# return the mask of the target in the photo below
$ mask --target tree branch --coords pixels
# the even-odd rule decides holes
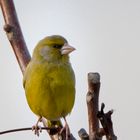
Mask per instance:
[[[97,117],[98,109],[98,103],[100,84],[100,77],[99,73],[88,73],[88,92],[86,96],[87,105],[88,113],[89,129],[89,139],[92,140],[99,140],[101,139],[96,137],[96,132],[98,131],[99,127],[99,122]]]
[[[5,22],[4,31],[5,29],[8,38],[13,49],[18,62],[21,69],[22,73],[24,73],[25,69],[31,58],[25,42],[24,39],[20,26],[18,20],[15,8],[13,1],[14,0],[0,0],[0,3],[3,15]]]

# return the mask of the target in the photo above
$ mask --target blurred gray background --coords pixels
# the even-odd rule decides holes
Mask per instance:
[[[75,71],[76,77],[76,89],[77,89],[75,106],[71,114],[67,118],[72,132],[78,139],[77,131],[82,127],[88,130],[87,111],[85,98],[87,91],[87,72],[99,72],[101,75],[100,103],[103,102],[106,104],[106,112],[110,109],[114,109],[113,120],[115,133],[118,137],[119,140],[127,140],[138,139],[139,137],[140,110],[138,108],[140,95],[140,63],[139,65],[140,54],[140,1],[136,0],[75,0],[42,0],[38,1],[30,0],[26,0],[22,1],[18,0],[14,0],[19,19],[27,45],[31,54],[34,47],[38,41],[48,35],[57,34],[65,36],[71,45],[74,46],[77,50],[71,54],[71,62]],[[12,49],[3,30],[4,23],[1,11],[0,12],[0,131],[14,128],[29,127],[36,123],[37,118],[30,110],[26,101],[22,84],[22,75]],[[45,140],[49,138],[44,130],[38,139],[31,131],[27,132],[19,132],[0,136],[0,140],[18,140],[23,138],[33,140]]]

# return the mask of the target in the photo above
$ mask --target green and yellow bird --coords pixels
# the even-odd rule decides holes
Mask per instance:
[[[39,43],[38,43],[34,50],[32,58],[27,67],[24,74],[23,83],[27,100],[27,102],[31,110],[40,118],[44,117],[45,118],[51,122],[60,120],[60,118],[65,118],[72,110],[74,104],[75,98],[75,75],[69,60],[69,53],[70,53],[75,50],[75,48],[69,45],[66,39],[63,37],[59,35],[54,35],[43,38]]]

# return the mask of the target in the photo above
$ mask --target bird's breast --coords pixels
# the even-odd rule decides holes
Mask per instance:
[[[68,65],[64,64],[62,65],[60,64],[56,65],[50,64],[52,65],[40,65],[34,66],[34,70],[31,71],[30,74],[27,79],[25,88],[27,100],[30,107],[33,112],[38,115],[43,116],[46,118],[51,120],[59,118],[65,116],[69,113],[71,112],[74,103],[75,97],[75,78],[74,73],[71,67],[71,65],[67,64]]]

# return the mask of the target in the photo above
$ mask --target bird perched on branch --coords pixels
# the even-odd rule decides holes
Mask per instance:
[[[45,118],[51,122],[59,122],[60,118],[64,118],[66,127],[66,132],[69,128],[65,118],[72,110],[74,104],[75,96],[75,75],[69,60],[69,53],[70,53],[75,50],[75,48],[69,45],[66,39],[63,37],[59,35],[52,35],[54,36],[50,36],[46,37],[39,42],[35,48],[33,54],[32,58],[27,67],[24,74],[23,85],[24,85],[27,101],[30,108],[39,118],[39,120],[40,120],[43,116]],[[36,124],[36,128],[37,126],[39,121]]]

